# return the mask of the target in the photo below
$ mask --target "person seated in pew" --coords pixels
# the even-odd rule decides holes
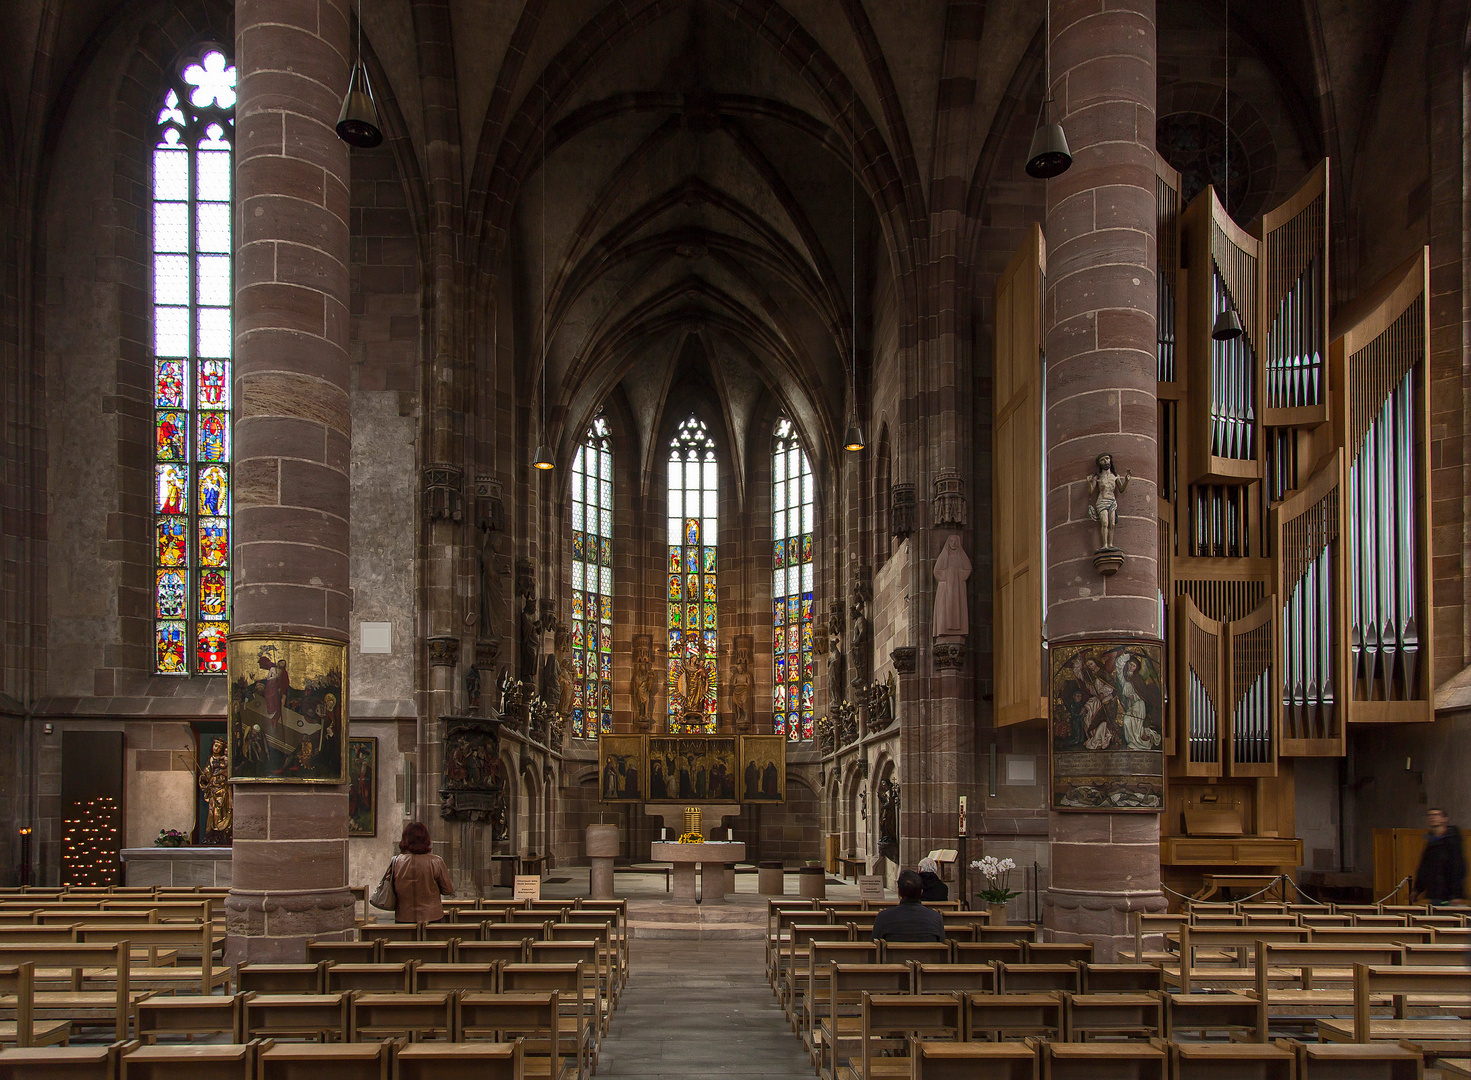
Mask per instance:
[[[938,863],[932,858],[926,857],[919,862],[919,875],[923,884],[922,901],[948,901],[948,885],[940,878]]]
[[[874,919],[871,936],[874,941],[905,942],[942,942],[946,940],[944,919],[940,913],[924,906],[922,902],[924,887],[920,874],[907,870],[900,873],[896,884],[900,901],[898,905],[880,911]]]
[[[401,855],[393,859],[393,879],[397,902],[395,917],[396,922],[438,922],[445,916],[441,896],[454,896],[454,887],[443,860],[433,853],[429,832],[423,823],[414,821],[404,827],[400,844]]]

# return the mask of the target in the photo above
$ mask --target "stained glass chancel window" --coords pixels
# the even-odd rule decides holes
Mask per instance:
[[[612,529],[613,495],[612,448],[607,420],[600,414],[588,429],[573,462],[571,499],[572,531],[572,659],[574,689],[571,721],[573,737],[592,738],[612,730]]]
[[[717,731],[717,543],[718,466],[714,442],[702,421],[692,416],[681,424],[670,444],[668,487],[668,701],[670,731]],[[702,720],[688,724],[684,717],[691,713],[701,714]],[[704,685],[704,693],[700,701],[686,701]]]
[[[159,674],[223,673],[231,610],[231,479],[230,372],[233,341],[231,259],[232,156],[235,68],[221,49],[208,47],[197,60],[179,65],[159,107],[153,160],[153,278],[155,381],[155,669]]]
[[[783,417],[776,425],[773,446],[773,626],[773,717],[774,731],[795,741],[813,738],[814,659],[813,644],[814,569],[813,550],[814,484],[811,466],[792,421]]]

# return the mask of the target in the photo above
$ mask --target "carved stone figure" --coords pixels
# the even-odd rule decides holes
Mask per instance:
[[[851,679],[854,686],[858,686],[868,682],[870,673],[869,660],[870,642],[870,625],[866,610],[867,598],[861,584],[855,584],[852,593],[850,607],[850,629],[849,662],[851,670]]]
[[[899,783],[886,779],[879,782],[877,793],[880,808],[879,815],[879,825],[878,848],[880,855],[896,863],[899,863],[899,824],[900,792]]]
[[[654,686],[651,638],[647,635],[636,635],[634,639],[633,671],[631,683],[631,695],[634,719],[639,731],[648,732],[653,708]]]
[[[738,641],[733,653],[731,673],[731,697],[736,729],[741,733],[748,733],[752,720],[752,707],[755,679],[750,670],[751,662],[751,648],[748,637],[742,636]]]
[[[828,699],[830,707],[846,699],[845,664],[845,657],[843,652],[841,631],[834,620],[830,618],[828,637],[829,644],[828,651],[827,674]]]
[[[1131,479],[1131,472],[1127,471],[1122,478],[1114,471],[1112,455],[1104,452],[1096,459],[1097,471],[1088,481],[1090,495],[1094,497],[1094,503],[1088,509],[1089,517],[1098,524],[1100,537],[1099,552],[1111,552],[1119,550],[1114,542],[1117,519],[1117,498],[1124,493]]]
[[[967,588],[966,583],[972,572],[972,565],[961,544],[958,536],[950,535],[936,560],[933,571],[937,584],[934,606],[933,635],[936,639],[948,637],[965,637],[969,633]]]
[[[497,531],[487,528],[483,532],[479,555],[479,580],[480,596],[478,626],[479,638],[488,638],[494,635],[495,612],[499,609],[504,601],[504,578],[497,564],[501,556],[497,548]]]
[[[232,822],[232,797],[229,782],[229,762],[224,738],[215,738],[212,744],[211,755],[205,767],[198,775],[198,786],[203,791],[208,813],[203,840],[206,845],[226,845],[231,842]]]
[[[543,658],[540,678],[538,686],[539,697],[553,709],[557,707],[560,701],[561,691],[561,674],[557,655],[553,652]]]
[[[541,649],[541,625],[537,618],[537,606],[534,592],[525,593],[520,628],[520,672],[522,681],[534,684],[537,677],[539,656]]]
[[[481,704],[481,679],[479,670],[477,666],[471,665],[467,671],[465,679],[465,689],[466,709],[472,712],[478,712]]]
[[[504,668],[498,684],[499,694],[499,700],[497,706],[498,713],[504,716],[511,712],[518,706],[517,695],[517,688],[518,684],[509,668]]]
[[[558,715],[564,718],[570,716],[574,693],[574,683],[571,659],[571,630],[566,624],[556,624],[554,639],[554,655],[557,666],[556,693],[547,699],[555,702]]]
[[[704,662],[696,657],[686,656],[681,663],[678,685],[684,714],[703,714],[709,683],[709,673]]]

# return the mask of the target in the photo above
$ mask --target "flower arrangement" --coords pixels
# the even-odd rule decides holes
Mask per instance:
[[[987,856],[979,860],[971,861],[970,868],[979,870],[990,886],[978,893],[979,898],[989,904],[1005,904],[1021,893],[1008,889],[1010,873],[1017,868],[1012,858],[998,859],[993,856]]]
[[[697,831],[692,831],[684,833],[678,837],[678,844],[699,844],[705,842],[705,838]]]
[[[157,847],[181,847],[186,845],[189,841],[188,835],[178,830],[172,829],[161,829],[154,843]]]

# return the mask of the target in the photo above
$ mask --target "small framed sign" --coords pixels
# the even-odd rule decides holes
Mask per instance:
[[[884,890],[882,877],[875,875],[866,875],[858,877],[859,898],[863,901],[872,901],[884,899]]]
[[[541,896],[541,878],[536,875],[518,875],[514,877],[513,900],[539,900]]]

